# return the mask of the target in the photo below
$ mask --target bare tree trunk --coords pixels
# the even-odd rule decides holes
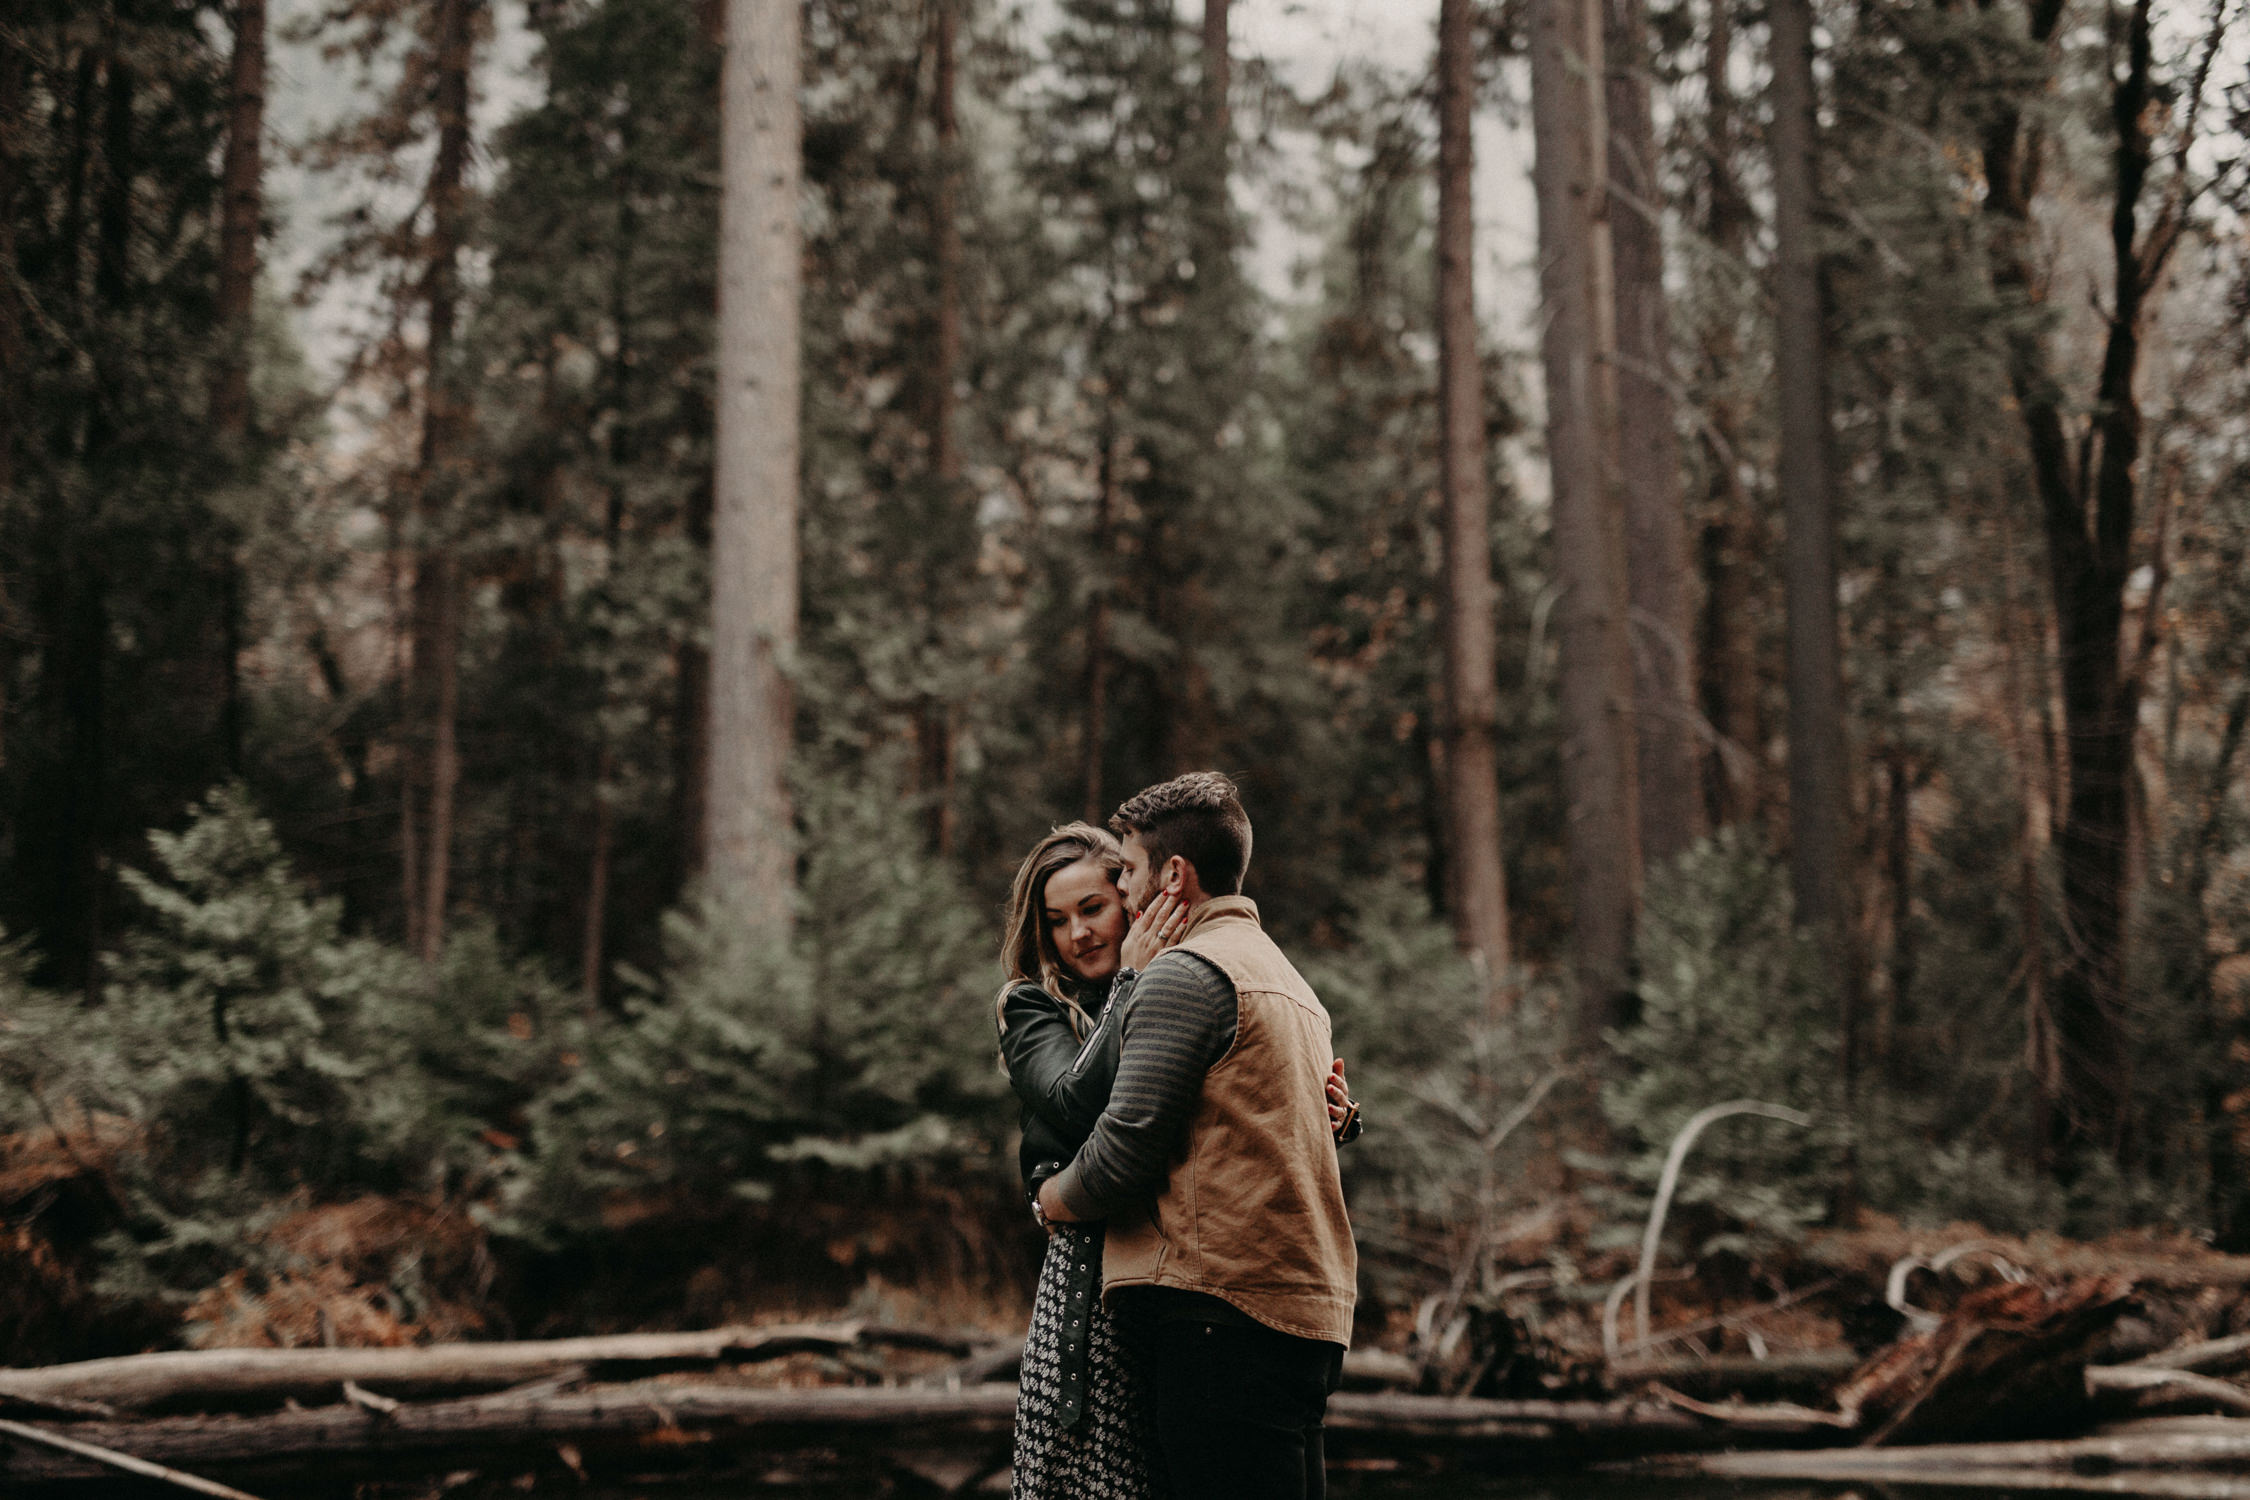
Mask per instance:
[[[1758,555],[1755,500],[1742,484],[1740,448],[1746,420],[1726,386],[1739,362],[1739,344],[1731,320],[1721,313],[1706,328],[1702,352],[1704,370],[1713,387],[1702,430],[1709,476],[1700,549],[1705,585],[1700,702],[1715,735],[1706,781],[1710,822],[1720,826],[1753,819],[1761,813],[1764,732],[1760,707],[1760,673],[1753,603],[1752,568]],[[1733,51],[1730,0],[1711,0],[1703,72],[1706,96],[1705,233],[1728,274],[1748,275],[1746,252],[1753,217],[1735,172],[1736,130],[1731,75]]]
[[[1996,507],[2001,565],[2001,640],[2008,751],[2016,773],[2022,818],[2016,851],[2018,917],[2024,954],[2025,1069],[2032,1080],[2035,1106],[2029,1159],[2043,1160],[2047,1157],[2052,1106],[2061,1085],[2054,1053],[2049,969],[2045,946],[2045,916],[2038,875],[2039,848],[2033,812],[2051,807],[2051,797],[2040,788],[2034,770],[2048,771],[2047,757],[2026,732],[2022,715],[2033,699],[2042,704],[2047,696],[2045,673],[2024,671],[2015,568],[2015,537],[2004,496]]]
[[[438,135],[428,188],[432,230],[422,289],[427,308],[424,415],[415,498],[415,575],[412,604],[413,654],[408,696],[410,760],[406,785],[408,944],[428,964],[440,957],[445,936],[459,760],[457,743],[461,569],[453,514],[458,483],[453,465],[463,415],[451,365],[459,299],[459,260],[464,234],[463,200],[470,147],[470,85],[479,0],[436,0],[435,107]]]
[[[963,352],[962,305],[963,243],[959,222],[961,147],[956,95],[959,9],[964,0],[936,0],[934,113],[939,161],[932,213],[936,293],[936,336],[933,355],[931,406],[932,469],[941,485],[956,485],[962,477],[962,457],[957,429],[958,390]]]
[[[1223,142],[1231,133],[1230,91],[1231,87],[1231,62],[1229,48],[1229,20],[1230,0],[1205,0],[1202,22],[1202,52],[1206,123],[1213,137]]]
[[[1636,701],[1636,758],[1642,855],[1649,866],[1664,863],[1686,848],[1703,830],[1695,709],[1694,614],[1679,449],[1674,423],[1671,343],[1663,281],[1662,208],[1649,82],[1651,59],[1643,0],[1604,0],[1610,223],[1614,257],[1619,463],[1625,511]]]
[[[18,272],[15,239],[16,195],[20,176],[17,133],[23,113],[23,54],[19,47],[0,42],[0,391],[21,392],[24,372],[22,314],[16,285]],[[15,484],[18,397],[0,401],[0,506],[7,503]],[[0,652],[0,769],[6,766],[10,708],[6,687],[12,677],[10,656]],[[12,613],[4,578],[0,576],[0,626],[5,624]]]
[[[234,45],[230,76],[230,118],[222,171],[222,212],[216,308],[220,347],[209,404],[209,422],[224,445],[239,450],[249,426],[248,389],[255,285],[259,266],[258,239],[262,209],[262,136],[266,81],[266,0],[235,0]],[[222,733],[229,769],[238,775],[242,768],[243,722],[240,663],[242,596],[241,564],[229,549],[221,586],[223,679]]]
[[[16,197],[20,178],[18,133],[23,115],[23,56],[20,47],[0,43],[0,390],[20,391],[23,372],[22,310],[18,294],[15,231]],[[0,402],[0,497],[9,494],[14,485],[16,428],[18,399]],[[0,698],[0,728],[6,724],[5,701]],[[5,674],[0,674],[0,691],[4,691]],[[4,596],[0,596],[0,610],[5,608]]]
[[[702,878],[707,864],[706,845],[710,716],[710,655],[704,643],[691,634],[674,647],[675,675],[672,807],[673,824],[681,843],[678,874],[683,884]],[[712,536],[712,486],[706,480],[693,486],[686,505],[685,532],[689,545],[708,555]]]
[[[958,215],[962,165],[957,103],[957,61],[960,0],[935,0],[934,52],[935,64],[934,116],[938,162],[931,209],[936,301],[930,400],[932,474],[941,492],[940,504],[948,516],[967,502],[961,491],[963,461],[958,431],[958,394],[963,354],[962,290],[964,250]],[[957,820],[953,798],[957,726],[953,706],[933,699],[924,700],[917,717],[919,780],[929,803],[929,843],[941,857],[953,852]]]
[[[1114,417],[1105,417],[1100,457],[1097,505],[1092,543],[1095,570],[1088,614],[1082,733],[1082,774],[1087,822],[1099,825],[1104,821],[1104,762],[1107,742],[1108,630],[1112,533],[1121,483],[1122,440],[1114,429]]]
[[[1774,119],[1772,127],[1777,235],[1777,363],[1780,421],[1779,481],[1785,505],[1789,723],[1790,857],[1797,921],[1841,939],[1845,923],[1846,783],[1825,340],[1814,224],[1817,198],[1811,20],[1808,0],[1776,0],[1771,10]]]
[[[1437,256],[1441,481],[1444,505],[1444,716],[1449,889],[1456,942],[1497,980],[1511,965],[1497,758],[1498,705],[1483,382],[1474,297],[1473,122],[1475,99],[1474,0],[1442,0],[1439,29],[1439,212]],[[1507,992],[1497,984],[1489,992],[1496,998]]]
[[[1554,0],[1536,7],[1531,56],[1545,373],[1556,576],[1563,593],[1557,608],[1570,888],[1581,1044],[1589,1046],[1617,1019],[1628,988],[1641,863],[1624,517],[1611,457],[1616,451],[1614,348],[1602,27],[1593,0]]]
[[[615,818],[610,789],[616,771],[614,751],[605,745],[599,755],[593,791],[594,827],[588,877],[588,890],[582,947],[582,996],[584,1009],[590,1015],[600,1009],[603,986],[608,892],[613,858]]]
[[[801,18],[798,5],[774,0],[730,0],[724,61],[716,484],[714,500],[707,872],[714,889],[760,928],[784,929],[790,921],[794,873],[791,802],[786,777],[793,732],[793,697],[786,664],[797,634],[800,345]]]
[[[1918,949],[1913,921],[1912,768],[1904,746],[1893,743],[1886,760],[1885,864],[1891,899],[1890,970],[1886,1016],[1875,1054],[1887,1064],[1897,1064],[1914,1025],[1914,990],[1917,977]]]
[[[2114,279],[2099,377],[2076,441],[2044,331],[2026,321],[2010,339],[2011,382],[2023,420],[2043,521],[2058,642],[2068,788],[2056,844],[2062,879],[2063,922],[2070,940],[2055,980],[2052,1008],[2055,1073],[2047,1146],[2060,1166],[2086,1151],[2114,1153],[2122,1147],[2128,1111],[2130,1038],[2125,1019],[2130,781],[2146,651],[2130,666],[2123,653],[2124,596],[2133,568],[2133,534],[2140,487],[2141,415],[2135,388],[2143,322],[2186,222],[2186,201],[2177,187],[2148,219],[2141,218],[2153,156],[2152,115],[2160,96],[2153,70],[2151,5],[2138,0],[2125,23],[2123,69],[2112,76],[2111,121],[2115,142],[2111,224]],[[1995,220],[1993,276],[2001,292],[2042,303],[2048,289],[2034,252],[2034,204],[2044,152],[2043,133],[2010,107],[1994,115],[1985,139],[1986,211]],[[2062,15],[2060,0],[2034,0],[2029,10],[2031,40],[2049,47]],[[2190,97],[2190,122],[2219,41],[2216,17]]]
[[[222,204],[217,301],[220,349],[210,401],[210,421],[222,439],[239,443],[248,427],[249,350],[254,290],[259,263],[258,238],[262,208],[262,137],[266,82],[266,0],[236,0],[230,88],[231,111],[222,172]]]

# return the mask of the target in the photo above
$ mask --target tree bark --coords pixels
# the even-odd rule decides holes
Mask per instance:
[[[1616,472],[1615,372],[1602,26],[1592,0],[1556,0],[1536,7],[1531,60],[1548,426],[1560,657],[1569,879],[1581,1046],[1593,1047],[1603,1028],[1619,1020],[1628,986],[1641,863],[1625,533]]]
[[[2124,1018],[2132,761],[2142,681],[2123,656],[2124,595],[2133,569],[2133,535],[2140,483],[2141,416],[2135,387],[2144,320],[2184,224],[2185,206],[2176,193],[2143,228],[2141,216],[2153,154],[2150,117],[2156,100],[2150,4],[2139,0],[2125,23],[2123,70],[2112,77],[2112,287],[2101,366],[2088,415],[2075,435],[2045,332],[2026,321],[2011,335],[2010,378],[2025,428],[2045,537],[2061,679],[2067,789],[2056,841],[2068,946],[2055,976],[2051,1009],[2055,1063],[2047,1145],[2057,1164],[2073,1171],[2073,1157],[2121,1149],[2128,1110],[2130,1040]],[[2044,155],[2043,134],[2008,103],[1995,112],[1983,145],[1987,213],[1994,220],[1993,275],[2001,294],[2041,304],[2048,287],[2035,261],[2034,207]],[[2051,49],[2062,13],[2061,0],[2033,0],[2028,12],[2031,41]]]
[[[1787,604],[1790,860],[1797,921],[1841,938],[1845,911],[1846,781],[1825,339],[1815,227],[1818,186],[1809,0],[1777,0],[1771,9],[1774,116],[1771,139],[1775,170],[1777,345],[1780,435],[1778,475],[1786,516],[1784,569]]]
[[[1671,342],[1663,280],[1662,205],[1649,81],[1652,62],[1643,0],[1603,0],[1611,226],[1614,263],[1619,465],[1626,519],[1641,854],[1648,866],[1661,865],[1685,849],[1704,831],[1695,704],[1694,613],[1680,459],[1674,419]]]
[[[403,799],[409,947],[426,963],[436,963],[444,945],[459,764],[457,737],[461,575],[455,517],[457,446],[463,418],[461,394],[451,368],[460,294],[459,261],[463,246],[465,181],[470,151],[470,85],[479,0],[436,0],[433,67],[437,143],[426,193],[432,219],[421,292],[427,308],[423,421],[415,497],[414,531],[415,565],[411,604],[413,646],[407,697],[410,756]]]
[[[1123,438],[1115,431],[1113,415],[1105,417],[1099,464],[1097,505],[1092,541],[1094,574],[1089,599],[1082,727],[1082,778],[1086,821],[1099,826],[1104,822],[1104,769],[1108,735],[1107,704],[1110,665],[1108,636],[1112,534],[1118,506]]]
[[[216,310],[220,350],[209,403],[212,429],[225,440],[239,444],[249,426],[248,389],[253,300],[259,264],[258,239],[262,209],[262,138],[266,83],[266,0],[236,0],[233,21],[234,43],[230,80],[230,117],[222,171],[222,213]]]
[[[1230,0],[1205,0],[1202,22],[1202,53],[1206,124],[1213,138],[1224,143],[1231,136],[1231,63],[1229,47],[1229,22]]]
[[[1475,99],[1474,0],[1442,0],[1439,19],[1439,124],[1437,270],[1441,482],[1443,495],[1444,703],[1448,883],[1456,944],[1484,964],[1489,981],[1500,981],[1512,962],[1506,900],[1497,750],[1498,708],[1484,398],[1474,294],[1473,125]],[[1507,987],[1493,982],[1488,993],[1498,1002]]]
[[[15,235],[16,199],[20,177],[18,132],[23,111],[24,58],[21,48],[0,42],[0,390],[17,393],[24,389],[23,317],[17,289],[18,268]],[[11,501],[15,485],[19,396],[0,402],[0,506]],[[12,652],[0,651],[0,771],[6,768],[11,709],[7,688],[13,677]],[[12,614],[5,575],[0,573],[0,622],[6,622]]]
[[[935,0],[935,85],[933,105],[937,158],[931,217],[936,306],[929,402],[931,472],[939,491],[938,506],[951,526],[968,501],[962,490],[963,465],[958,410],[964,344],[962,300],[964,246],[959,221],[962,160],[957,104],[957,61],[960,0]],[[931,698],[920,704],[916,724],[920,790],[928,802],[928,838],[931,849],[942,858],[953,851],[957,822],[954,795],[957,725],[953,705]],[[933,630],[941,590],[929,589]]]
[[[0,43],[0,391],[21,392],[24,372],[22,311],[17,286],[18,271],[15,232],[16,199],[20,177],[18,134],[23,114],[24,58],[20,46]],[[14,484],[19,396],[0,402],[0,498],[11,494]],[[7,675],[0,672],[0,766],[5,764],[5,731],[8,720],[5,690]],[[0,591],[0,618],[5,618],[6,598]]]
[[[756,928],[785,931],[790,922],[795,871],[787,769],[793,737],[793,698],[788,661],[797,636],[800,346],[801,17],[797,5],[730,0],[723,74],[718,396],[712,559],[710,726],[708,742],[707,876],[717,894]]]
[[[102,156],[104,169],[96,213],[95,292],[112,309],[123,309],[130,301],[133,189],[137,168],[134,157],[137,72],[117,42],[116,30],[135,22],[133,7],[124,0],[117,0],[107,50]]]
[[[1700,660],[1702,709],[1715,735],[1705,783],[1710,822],[1721,826],[1757,818],[1761,810],[1764,731],[1760,709],[1760,675],[1753,601],[1753,564],[1758,555],[1756,502],[1741,481],[1741,442],[1747,423],[1728,386],[1741,360],[1733,318],[1722,310],[1706,326],[1702,350],[1703,371],[1711,387],[1702,432],[1708,473],[1700,547],[1705,594]],[[1703,70],[1705,89],[1705,234],[1728,275],[1749,275],[1746,254],[1752,216],[1735,171],[1736,130],[1731,75],[1733,40],[1729,0],[1711,0]]]
[[[1918,945],[1913,921],[1912,768],[1905,747],[1893,744],[1886,759],[1885,867],[1891,896],[1890,970],[1886,1019],[1877,1054],[1893,1065],[1903,1060],[1907,1039],[1914,1027],[1914,995],[1918,963]]]
[[[592,791],[593,831],[581,952],[583,1010],[590,1016],[599,1013],[603,989],[609,888],[614,849],[615,817],[611,785],[616,773],[616,755],[606,744],[599,753]]]
[[[936,0],[934,118],[938,159],[932,214],[932,234],[936,289],[936,307],[931,396],[931,448],[933,473],[942,486],[956,486],[962,477],[962,457],[957,427],[963,347],[962,299],[963,241],[958,218],[962,164],[957,102],[957,65],[959,9],[964,0]]]

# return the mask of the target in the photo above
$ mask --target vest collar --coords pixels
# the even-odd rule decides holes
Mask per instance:
[[[1183,941],[1192,936],[1209,924],[1226,919],[1246,919],[1251,925],[1262,929],[1258,909],[1254,901],[1239,895],[1231,895],[1209,899],[1190,914],[1188,926],[1181,936]]]

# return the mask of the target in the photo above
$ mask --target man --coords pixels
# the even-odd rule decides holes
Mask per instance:
[[[1109,821],[1125,847],[1124,895],[1130,911],[1175,902],[1188,914],[1180,942],[1147,962],[1122,1015],[1122,1045],[1109,1105],[1073,1162],[1041,1187],[1039,1209],[1050,1220],[1107,1219],[1103,1290],[1146,1376],[1164,1463],[1180,1500],[1316,1500],[1324,1494],[1322,1419],[1349,1337],[1356,1292],[1356,1252],[1342,1197],[1325,1091],[1331,1063],[1330,1020],[1314,992],[1261,929],[1255,904],[1239,895],[1251,850],[1251,827],[1230,779],[1203,771],[1142,791]]]

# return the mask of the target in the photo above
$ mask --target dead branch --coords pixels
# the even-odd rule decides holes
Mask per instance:
[[[2104,1476],[2113,1490],[2146,1493],[2134,1485],[2120,1483],[2117,1471],[2235,1468],[2250,1460],[2250,1421],[2229,1421],[2187,1431],[2132,1432],[2058,1441],[1958,1444],[1811,1451],[1707,1454],[1667,1463],[1666,1467],[1725,1477],[1844,1482],[1906,1480],[1958,1482],[1963,1485],[2017,1483],[2013,1476],[2049,1472]]]
[[[0,1434],[80,1459],[106,1469],[130,1474],[222,1500],[258,1500],[246,1492],[119,1451],[21,1423],[0,1419]]]
[[[2209,1374],[2235,1368],[2250,1362],[2250,1333],[2182,1345],[2146,1356],[2120,1368],[2142,1368],[2178,1370]]]
[[[1754,1114],[1804,1127],[1812,1125],[1811,1117],[1792,1108],[1746,1099],[1738,1099],[1707,1107],[1690,1118],[1677,1134],[1670,1146],[1644,1236],[1634,1291],[1635,1341],[1645,1343],[1649,1337],[1651,1281],[1663,1227],[1685,1158],[1702,1131],[1720,1119],[1739,1114]]]
[[[2184,1370],[2129,1365],[2109,1367],[2090,1367],[2084,1372],[2089,1393],[2117,1392],[2138,1394],[2145,1401],[2170,1395],[2185,1396],[2207,1401],[2233,1412],[2250,1413],[2250,1391],[2225,1381]]]

